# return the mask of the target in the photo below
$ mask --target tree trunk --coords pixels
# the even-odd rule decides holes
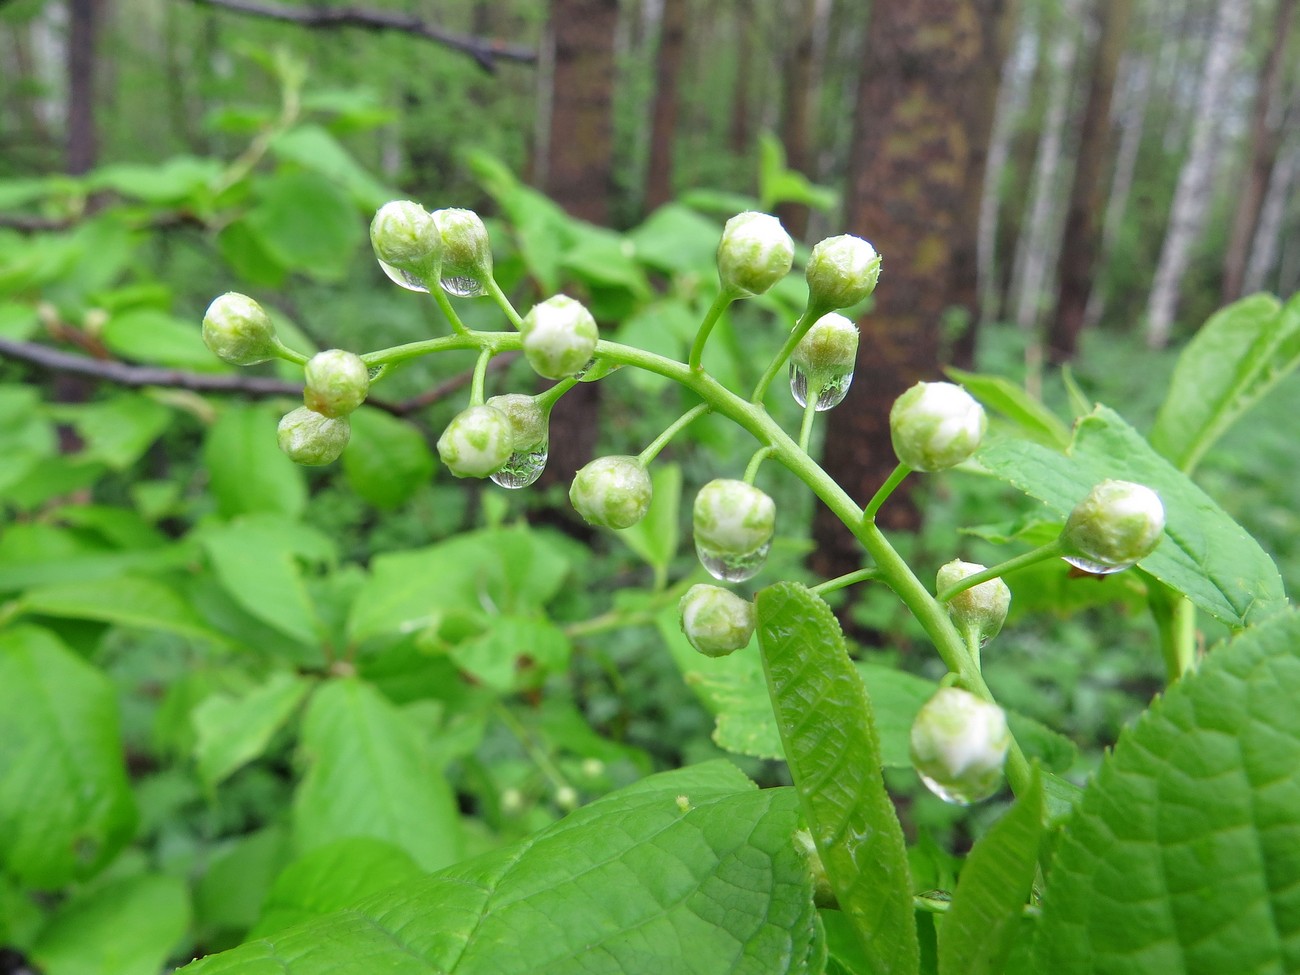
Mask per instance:
[[[955,227],[962,211],[965,167],[971,162],[964,95],[979,71],[984,40],[977,5],[969,0],[897,0],[875,4],[867,35],[846,192],[847,230],[870,238],[883,256],[885,269],[873,311],[860,322],[862,334],[855,381],[846,402],[829,414],[824,467],[849,494],[865,503],[896,465],[889,434],[888,414],[894,399],[915,381],[937,377],[940,323],[949,304]],[[823,508],[819,508],[814,525],[816,570],[830,577],[861,565],[861,551],[847,531]],[[898,492],[880,513],[879,522],[889,528],[916,528],[920,515],[906,492]]]
[[[1229,245],[1225,256],[1222,301],[1228,303],[1242,296],[1248,253],[1259,221],[1264,199],[1277,159],[1281,141],[1283,64],[1297,0],[1278,0],[1272,42],[1259,78],[1252,115],[1246,178],[1238,200]]]
[[[1250,293],[1264,289],[1267,275],[1279,262],[1284,238],[1283,227],[1285,222],[1287,205],[1300,163],[1300,138],[1293,135],[1288,146],[1274,167],[1261,209],[1249,259],[1244,276],[1243,293]],[[1280,273],[1277,292],[1284,295],[1289,293],[1287,275]],[[1300,112],[1293,111],[1289,113],[1292,127],[1300,124]],[[1288,246],[1294,245],[1294,240],[1289,240]]]
[[[1249,0],[1220,0],[1215,26],[1206,54],[1197,105],[1190,149],[1181,169],[1165,237],[1146,312],[1146,340],[1151,348],[1163,348],[1167,343],[1172,329],[1180,285],[1188,264],[1191,248],[1200,233],[1209,209],[1223,110],[1228,101],[1224,94],[1231,71],[1237,60],[1248,29],[1251,10]]]
[[[750,86],[751,82],[751,62],[753,58],[753,0],[735,0],[737,55],[736,73],[732,97],[731,125],[729,134],[731,151],[736,156],[743,157],[749,150],[752,139]]]
[[[806,175],[812,173],[812,161],[810,112],[815,84],[814,79],[813,38],[816,15],[816,0],[785,0],[787,19],[793,31],[787,56],[782,88],[781,133],[788,168]],[[776,209],[776,213],[787,231],[797,240],[803,239],[807,230],[809,211],[804,203],[782,203]],[[792,2],[796,9],[790,10]]]
[[[679,103],[678,79],[681,68],[687,16],[687,0],[664,0],[655,72],[656,84],[653,102],[651,130],[643,209],[647,213],[673,199],[673,161]]]
[[[1111,104],[1121,52],[1127,42],[1134,0],[1100,0],[1099,29],[1075,167],[1057,273],[1059,285],[1057,308],[1048,337],[1048,360],[1060,364],[1074,358],[1085,319],[1089,295],[1097,266],[1100,241],[1099,217],[1102,206],[1101,176],[1111,141]]]
[[[95,166],[98,156],[98,136],[95,113],[97,42],[99,22],[103,12],[103,0],[68,0],[68,23],[67,65],[68,90],[65,169],[71,175],[84,174]]]

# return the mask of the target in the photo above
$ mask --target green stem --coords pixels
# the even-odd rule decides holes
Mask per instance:
[[[750,399],[751,404],[761,405],[771,384],[779,373],[798,344],[812,325],[825,313],[825,309],[809,305],[806,309],[787,338],[784,344],[773,359],[758,382]]]
[[[581,381],[574,376],[558,381],[554,386],[533,397],[536,403],[547,415],[555,404],[565,393]]]
[[[1167,684],[1171,685],[1195,667],[1196,642],[1195,617],[1195,607],[1189,600],[1145,572],[1148,589],[1148,603],[1157,626],[1161,653],[1165,666]]]
[[[516,329],[521,329],[523,319],[519,314],[494,278],[489,276],[484,284],[487,291]]]
[[[902,481],[910,474],[912,469],[901,463],[895,468],[884,483],[877,491],[865,508],[863,518],[869,521],[873,521],[880,508]]]
[[[880,575],[876,568],[864,568],[821,583],[808,589],[811,593],[821,596],[842,589],[860,582],[878,579]]]
[[[723,290],[715,297],[697,331],[688,359],[688,368],[697,371],[701,369],[701,360],[704,348],[710,333],[723,312],[738,297],[735,293]]]
[[[493,709],[501,721],[518,741],[530,758],[551,784],[554,789],[572,788],[567,779],[546,753],[537,745],[527,730],[504,704],[498,702]]]
[[[470,406],[478,406],[484,404],[485,381],[488,365],[495,354],[489,349],[483,349],[480,354],[476,363],[472,379],[470,395]]]
[[[663,450],[676,434],[700,416],[709,411],[708,403],[701,403],[685,413],[664,430],[657,438],[638,455],[638,460],[642,466],[647,466]]]
[[[274,341],[275,352],[278,358],[300,365],[305,365],[309,361],[309,357],[286,346],[277,338]]]
[[[441,286],[438,276],[436,274],[426,281],[431,295],[456,333],[469,334],[469,330],[464,324],[455,310],[446,292]]]
[[[813,396],[808,398],[804,411],[799,438],[799,448],[807,452],[814,420],[817,412],[816,408],[817,398]]]
[[[765,446],[758,449],[751,458],[746,468],[742,478],[743,482],[752,486],[754,483],[758,472],[762,464],[773,452],[774,448],[771,446]]]
[[[1060,556],[1063,549],[1058,538],[1028,552],[992,567],[965,577],[958,582],[939,593],[937,598],[941,602],[947,602],[956,595],[979,584],[995,579],[1018,569]]]

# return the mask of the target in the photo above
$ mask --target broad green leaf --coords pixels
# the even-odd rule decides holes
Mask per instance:
[[[462,844],[458,814],[451,790],[432,761],[431,750],[415,725],[372,687],[353,678],[326,683],[315,693],[302,725],[301,747],[310,764],[296,794],[293,810],[294,836],[298,849],[305,852],[342,838],[366,836],[390,842],[404,849],[424,870],[433,870],[458,860]]]
[[[435,466],[434,458],[421,432],[410,423],[370,407],[364,406],[349,415],[353,433],[342,456],[342,464],[350,489],[368,503],[383,510],[391,510],[402,506],[432,476]]]
[[[279,872],[291,859],[289,832],[284,825],[278,823],[239,837],[214,851],[194,890],[195,936],[211,950],[232,947],[242,942],[249,930],[260,918],[263,905]]]
[[[0,455],[6,459],[0,467],[0,491],[20,482],[42,461],[53,457],[57,450],[57,439],[52,425],[41,409],[40,394],[35,388],[16,385],[0,385]]]
[[[204,344],[198,322],[184,320],[156,308],[136,307],[111,317],[101,333],[104,344],[119,357],[136,362],[202,372],[229,372],[230,368],[213,354]]]
[[[196,554],[196,548],[190,541],[185,540],[162,548],[130,552],[93,553],[48,559],[34,558],[29,561],[16,559],[0,559],[0,591],[11,591],[70,582],[108,580],[130,572],[150,573],[182,567],[192,562]],[[30,526],[11,526],[5,537],[13,534],[17,528]]]
[[[264,249],[281,265],[320,281],[341,281],[351,266],[353,256],[364,238],[363,227],[355,206],[340,189],[324,177],[311,171],[282,173],[259,180],[256,193],[259,203],[245,215],[243,223]]]
[[[156,975],[173,949],[177,947],[189,924],[190,908],[186,884],[178,878],[159,875],[139,875],[109,882],[67,902],[44,928],[29,953],[44,975]]]
[[[56,420],[72,424],[86,444],[78,456],[78,461],[98,461],[120,472],[136,462],[166,429],[172,419],[172,412],[167,407],[137,394],[123,394],[99,403],[55,406],[48,411]]]
[[[810,831],[841,909],[852,918],[865,951],[879,973],[918,973],[919,951],[912,901],[912,884],[903,834],[881,774],[881,754],[867,691],[847,653],[837,620],[825,602],[797,583],[780,583],[760,591],[757,597],[758,642],[784,748]]]
[[[36,306],[20,302],[0,301],[0,336],[19,341],[25,341],[38,334],[42,329]]]
[[[21,625],[0,633],[0,806],[0,867],[30,887],[53,889],[96,872],[132,837],[136,814],[124,767],[118,720],[116,691],[103,674],[82,661],[45,630]]]
[[[271,150],[279,159],[292,162],[318,173],[347,190],[357,205],[363,210],[374,211],[397,195],[377,180],[323,127],[313,124],[301,124],[276,136],[271,143]]]
[[[486,628],[483,632],[459,642],[448,653],[460,668],[487,686],[504,693],[524,687],[537,686],[546,675],[564,672],[573,649],[562,629],[544,618],[532,618],[507,615],[486,617]]]
[[[628,239],[634,244],[636,256],[640,261],[661,271],[684,274],[707,272],[713,268],[722,230],[718,223],[679,203],[669,203],[657,209],[642,223],[627,234]]]
[[[348,838],[318,848],[285,867],[276,879],[267,897],[260,919],[249,934],[250,940],[272,935],[296,924],[352,906],[372,894],[420,876],[423,872],[405,851],[389,843],[369,838]]]
[[[298,676],[281,672],[273,674],[261,685],[240,696],[218,692],[207,698],[193,711],[192,718],[196,734],[195,757],[200,778],[211,788],[263,753],[275,733],[287,722],[311,688],[310,682]]]
[[[1018,932],[1023,909],[1030,895],[1036,872],[1043,817],[1041,786],[1036,776],[1031,786],[973,847],[963,866],[951,905],[938,930],[938,966],[940,975],[1001,975]]]
[[[1300,294],[1293,297],[1284,307],[1271,295],[1257,293],[1220,310],[1205,323],[1181,353],[1164,403],[1149,436],[1153,448],[1182,470],[1190,472],[1219,437],[1300,362]]]
[[[1002,377],[968,372],[952,367],[945,367],[945,373],[956,382],[961,384],[984,406],[1002,415],[1015,424],[1029,437],[1064,450],[1071,441],[1070,430],[1060,418],[1020,386]]]
[[[936,682],[885,665],[860,662],[855,666],[867,690],[870,702],[874,727],[879,740],[881,762],[884,767],[911,768],[910,734],[917,712],[939,690]]]
[[[651,471],[652,489],[652,501],[646,516],[634,526],[617,531],[617,535],[655,570],[657,580],[666,581],[668,568],[678,549],[679,543],[678,521],[682,487],[681,467],[673,463],[655,464]]]
[[[283,513],[292,517],[301,514],[306,502],[306,488],[301,470],[280,451],[276,438],[276,420],[263,408],[229,405],[209,430],[204,445],[204,459],[209,478],[209,487],[215,497],[220,515],[230,518],[240,514],[266,511]]]
[[[184,156],[178,156],[154,165],[122,163],[101,167],[87,177],[87,188],[112,190],[124,195],[155,204],[180,204],[203,198],[210,185],[215,184],[221,175],[223,167],[219,160]]]
[[[210,628],[176,592],[164,584],[151,579],[120,575],[109,578],[57,584],[30,589],[19,598],[18,605],[25,612],[63,618],[94,620],[122,626],[164,631],[195,639],[224,643],[226,637]]]
[[[1204,492],[1151,448],[1135,430],[1109,408],[1100,407],[1078,423],[1069,453],[1064,455],[1037,444],[1012,440],[1000,441],[982,449],[976,459],[994,474],[1044,502],[1063,519],[1094,485],[1109,477],[1141,483],[1158,492],[1166,512],[1166,536],[1154,552],[1140,563],[1142,568],[1221,621],[1237,627],[1266,618],[1285,606],[1286,598],[1278,570],[1264,550]]]
[[[253,230],[248,220],[241,217],[229,223],[218,232],[216,240],[219,253],[226,265],[234,271],[242,282],[266,288],[278,288],[283,285],[288,269],[273,255],[260,235]]]
[[[379,971],[410,975],[713,975],[720,972],[805,973],[823,956],[806,864],[791,838],[798,826],[798,799],[787,789],[756,790],[722,762],[656,776],[594,802],[522,842],[375,895],[355,906],[189,966],[186,975],[317,975],[371,975]]]
[[[1045,896],[1035,951],[1040,970],[1056,975],[1149,972],[1170,975],[1229,972],[1241,975],[1300,971],[1300,722],[1300,616],[1290,611],[1251,629],[1209,654],[1196,671],[1176,683],[1121,736],[1059,839]]]
[[[804,204],[817,209],[828,210],[835,205],[836,195],[833,190],[813,184],[801,173],[788,168],[783,143],[769,131],[760,134],[760,165],[759,178],[761,202],[759,209],[770,212],[778,203],[789,202]]]
[[[569,227],[574,236],[573,243],[562,256],[561,266],[584,284],[622,288],[640,298],[648,299],[653,295],[643,269],[634,259],[635,248],[618,233],[592,225],[576,221]]]

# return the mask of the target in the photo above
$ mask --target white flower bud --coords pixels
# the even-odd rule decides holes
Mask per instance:
[[[549,379],[562,379],[579,374],[590,361],[599,337],[596,322],[588,310],[579,302],[565,295],[556,295],[534,306],[523,319],[520,326],[525,356],[538,374]]]
[[[304,407],[300,407],[285,415],[278,424],[277,439],[280,449],[296,463],[306,466],[322,466],[331,463],[341,455],[350,438],[350,423],[346,417],[331,418]]]
[[[747,211],[730,218],[725,225],[717,253],[717,265],[723,290],[741,295],[764,294],[791,270],[794,252],[793,241],[775,217],[759,212]]]
[[[419,274],[431,272],[437,265],[442,251],[442,240],[433,217],[420,204],[410,201],[391,201],[377,210],[370,227],[370,236],[374,253],[380,262],[398,270]]]
[[[455,477],[486,477],[507,462],[512,452],[513,431],[506,415],[493,407],[482,405],[467,408],[452,419],[437,442],[437,450],[442,461]]]
[[[485,283],[491,278],[493,265],[490,242],[485,225],[474,211],[454,208],[434,211],[432,215],[442,239],[443,250],[440,274],[443,288],[451,294],[464,297],[486,294]]]
[[[993,796],[1001,785],[1004,765],[1011,741],[1004,713],[999,707],[955,686],[939,690],[918,712],[911,731],[910,748],[913,763],[926,786],[945,801],[965,805]]]
[[[594,459],[576,473],[568,495],[574,508],[589,524],[615,529],[628,528],[641,520],[648,511],[652,497],[652,485],[649,473],[637,458],[632,456],[608,456]]]
[[[1157,494],[1145,486],[1121,480],[1105,480],[1096,486],[1071,512],[1061,535],[1066,560],[1077,567],[1096,574],[1109,574],[1132,566],[1154,551],[1162,538],[1165,522],[1164,508]]]
[[[978,634],[981,645],[996,635],[1002,627],[1008,611],[1011,595],[1010,589],[1002,579],[992,579],[964,590],[951,598],[947,603],[948,612],[959,629],[974,628]],[[986,566],[954,559],[937,570],[937,591],[943,592],[967,577],[986,570]]]
[[[354,411],[365,400],[369,386],[369,371],[362,358],[350,352],[336,349],[317,353],[305,366],[304,403],[310,409],[331,418],[342,417]]]
[[[791,392],[799,406],[805,406],[810,398],[816,398],[818,411],[828,410],[841,402],[847,393],[854,375],[859,338],[857,326],[845,316],[832,312],[823,316],[812,325],[793,351],[790,358]]]
[[[691,587],[683,596],[679,604],[681,629],[691,644],[698,652],[710,657],[724,656],[747,645],[753,634],[755,626],[755,612],[753,603],[717,586],[698,584]]]
[[[733,582],[744,581],[756,575],[765,562],[775,527],[775,505],[771,498],[758,488],[739,480],[715,479],[704,486],[696,496],[693,507],[693,527],[696,550],[702,564],[716,578]]]
[[[920,382],[903,393],[894,403],[890,415],[891,439],[897,456],[901,463],[914,470],[922,472],[935,472],[949,468],[969,458],[979,446],[987,426],[987,420],[983,409],[978,402],[959,386],[944,382],[928,383]]]
[[[264,309],[252,298],[232,291],[217,298],[208,307],[202,323],[202,335],[205,345],[222,360],[237,365],[250,365],[276,358],[278,345],[273,324]]]
[[[806,267],[806,277],[810,291],[809,306],[829,310],[848,307],[862,301],[874,291],[880,274],[882,260],[871,244],[855,235],[842,235],[821,240],[813,249]]]
[[[544,446],[548,439],[548,418],[546,412],[538,405],[535,397],[524,394],[513,393],[489,397],[484,404],[505,414],[510,422],[512,431],[512,446],[515,451],[527,450],[540,444]]]

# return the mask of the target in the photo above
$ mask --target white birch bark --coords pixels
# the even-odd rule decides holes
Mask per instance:
[[[1248,30],[1251,10],[1250,0],[1221,0],[1212,36],[1207,50],[1197,102],[1190,149],[1181,169],[1165,237],[1146,312],[1146,342],[1151,348],[1162,348],[1167,344],[1172,328],[1181,282],[1187,268],[1191,249],[1201,232],[1210,205],[1220,131],[1224,118],[1223,108],[1230,100],[1225,97],[1227,82],[1240,54]]]
[[[1248,294],[1264,289],[1267,275],[1278,265],[1283,234],[1283,225],[1297,170],[1300,166],[1300,138],[1292,138],[1275,165],[1261,209],[1244,278],[1243,293]]]

